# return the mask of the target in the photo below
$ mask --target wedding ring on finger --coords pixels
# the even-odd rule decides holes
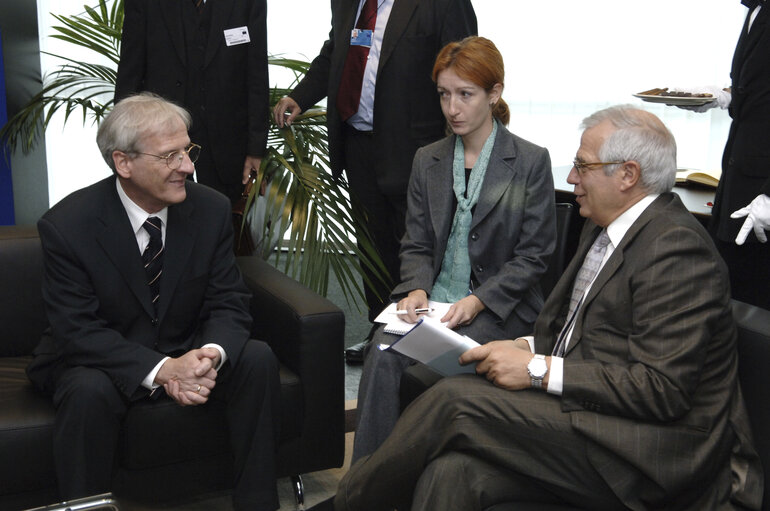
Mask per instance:
[[[198,383],[195,390],[196,393],[200,393],[201,387],[200,383],[199,385]]]

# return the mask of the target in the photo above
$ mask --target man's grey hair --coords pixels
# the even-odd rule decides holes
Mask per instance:
[[[142,152],[142,143],[144,139],[155,134],[174,129],[174,122],[181,119],[189,131],[191,124],[191,116],[185,109],[154,94],[145,92],[125,98],[117,103],[99,127],[97,134],[97,144],[104,159],[113,171],[116,172],[112,154],[117,150],[128,154]]]
[[[599,151],[599,157],[603,162],[616,161],[635,161],[641,166],[641,184],[648,193],[663,193],[671,190],[675,184],[676,164],[676,143],[674,137],[658,117],[648,112],[629,105],[619,105],[600,110],[583,120],[580,127],[585,130],[592,128],[607,120],[617,129],[605,140]],[[606,175],[611,175],[617,168],[616,164],[604,167]]]

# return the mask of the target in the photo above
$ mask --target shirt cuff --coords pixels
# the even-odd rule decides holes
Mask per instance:
[[[529,346],[530,352],[534,354],[535,353],[534,346],[534,336],[520,336],[522,337],[518,337],[527,341]]]
[[[170,357],[167,356],[162,359],[144,379],[141,385],[145,388],[152,391],[161,386],[154,382],[156,376],[162,366]]]
[[[549,377],[547,389],[548,393],[561,396],[563,389],[563,358],[561,357],[551,356],[550,360]]]
[[[227,361],[227,356],[223,348],[219,345],[215,343],[209,343],[202,346],[202,348],[214,348],[218,350],[220,354],[220,362],[215,369],[218,372],[223,365]]]

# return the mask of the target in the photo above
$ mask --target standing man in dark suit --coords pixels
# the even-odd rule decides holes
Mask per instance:
[[[251,170],[258,169],[265,151],[269,124],[269,91],[267,61],[266,0],[125,0],[125,14],[115,95],[116,101],[139,91],[150,91],[185,107],[192,115],[191,138],[204,148],[196,168],[196,181],[218,190],[234,200],[239,197]]]
[[[369,231],[392,279],[398,279],[400,240],[405,231],[406,193],[413,158],[417,149],[445,136],[445,124],[431,73],[436,54],[449,42],[477,33],[476,16],[470,0],[331,0],[332,25],[329,37],[306,75],[289,96],[282,99],[273,110],[277,125],[290,124],[297,115],[326,97],[330,163],[334,175],[339,177],[344,169],[352,191],[367,211]],[[365,288],[370,322],[381,312],[391,287],[385,286],[372,279],[376,289]]]
[[[671,191],[676,171],[675,139],[655,115],[628,107],[615,107],[598,112],[584,120],[584,133],[568,181],[574,185],[581,215],[587,218],[576,255],[544,305],[531,339],[495,341],[463,353],[461,363],[476,363],[476,374],[445,378],[407,408],[390,437],[371,457],[361,459],[342,480],[335,502],[337,511],[393,509],[480,510],[501,502],[565,503],[587,509],[759,509],[763,491],[762,471],[755,453],[737,375],[736,329],[731,312],[727,271],[708,234]]]
[[[182,406],[204,406],[209,399],[224,400],[234,458],[235,486],[233,496],[235,510],[275,510],[278,506],[274,462],[278,425],[279,387],[277,361],[267,344],[249,339],[251,320],[248,310],[248,293],[235,262],[232,249],[233,235],[229,202],[222,194],[187,180],[200,148],[188,138],[189,115],[183,109],[156,96],[143,94],[120,101],[100,126],[97,137],[99,149],[115,175],[70,195],[47,212],[38,223],[44,254],[44,296],[49,324],[28,370],[29,378],[53,398],[56,411],[54,454],[61,498],[70,499],[110,491],[112,467],[122,420],[133,403],[149,398],[164,399],[163,393]]]
[[[770,229],[770,8],[764,0],[741,0],[749,9],[734,54],[731,71],[732,86],[729,90],[712,89],[717,99],[701,107],[681,107],[702,112],[717,106],[728,109],[732,122],[723,155],[721,176],[714,202],[710,230],[715,242],[729,269],[732,297],[770,310],[770,247],[766,231]]]

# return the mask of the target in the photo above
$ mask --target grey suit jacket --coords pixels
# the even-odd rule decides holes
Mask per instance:
[[[518,316],[512,324],[532,324],[540,311],[543,301],[538,282],[555,247],[555,218],[553,181],[548,151],[510,133],[505,127],[498,125],[498,131],[478,202],[475,207],[468,239],[470,259],[473,273],[480,284],[473,292],[487,307],[473,322],[476,326],[470,335],[480,342],[526,334],[520,331],[510,332],[505,327],[512,315]],[[424,289],[429,294],[440,271],[454,214],[452,168],[456,136],[451,136],[418,150],[415,157],[407,197],[406,233],[401,244],[401,281],[391,295],[396,299],[415,289]]]
[[[706,231],[689,213],[675,194],[663,193],[637,219],[599,273],[580,310],[564,361],[562,411],[570,413],[573,427],[596,446],[588,453],[598,470],[623,501],[634,509],[668,508],[717,509],[720,505],[708,500],[710,483],[729,466],[733,466],[733,500],[756,509],[762,497],[762,472],[751,442],[750,431],[737,377],[736,329],[731,315],[727,270]],[[573,281],[590,246],[601,229],[587,221],[576,255],[547,301],[535,327],[536,352],[550,354],[566,316]]]
[[[45,270],[43,292],[50,329],[43,336],[28,371],[31,379],[47,392],[54,385],[58,365],[96,367],[108,374],[118,389],[128,397],[136,397],[143,379],[166,354],[177,355],[211,342],[221,345],[227,354],[229,363],[235,364],[249,336],[251,320],[248,310],[249,296],[235,262],[232,246],[233,233],[229,200],[210,188],[187,181],[187,199],[169,207],[163,271],[157,315],[152,305],[146,276],[134,233],[115,187],[115,177],[110,177],[64,198],[37,222],[43,248]]]
[[[384,35],[376,80],[374,104],[374,142],[382,154],[372,172],[382,192],[403,194],[406,190],[413,157],[417,148],[444,137],[445,122],[431,74],[436,55],[448,43],[477,33],[476,17],[470,0],[395,0]],[[359,0],[331,0],[332,21],[329,36],[308,72],[290,95],[304,111],[327,96],[327,120],[331,168],[337,177],[344,170],[343,123],[337,111],[336,98],[349,45],[351,30],[354,26]]]

